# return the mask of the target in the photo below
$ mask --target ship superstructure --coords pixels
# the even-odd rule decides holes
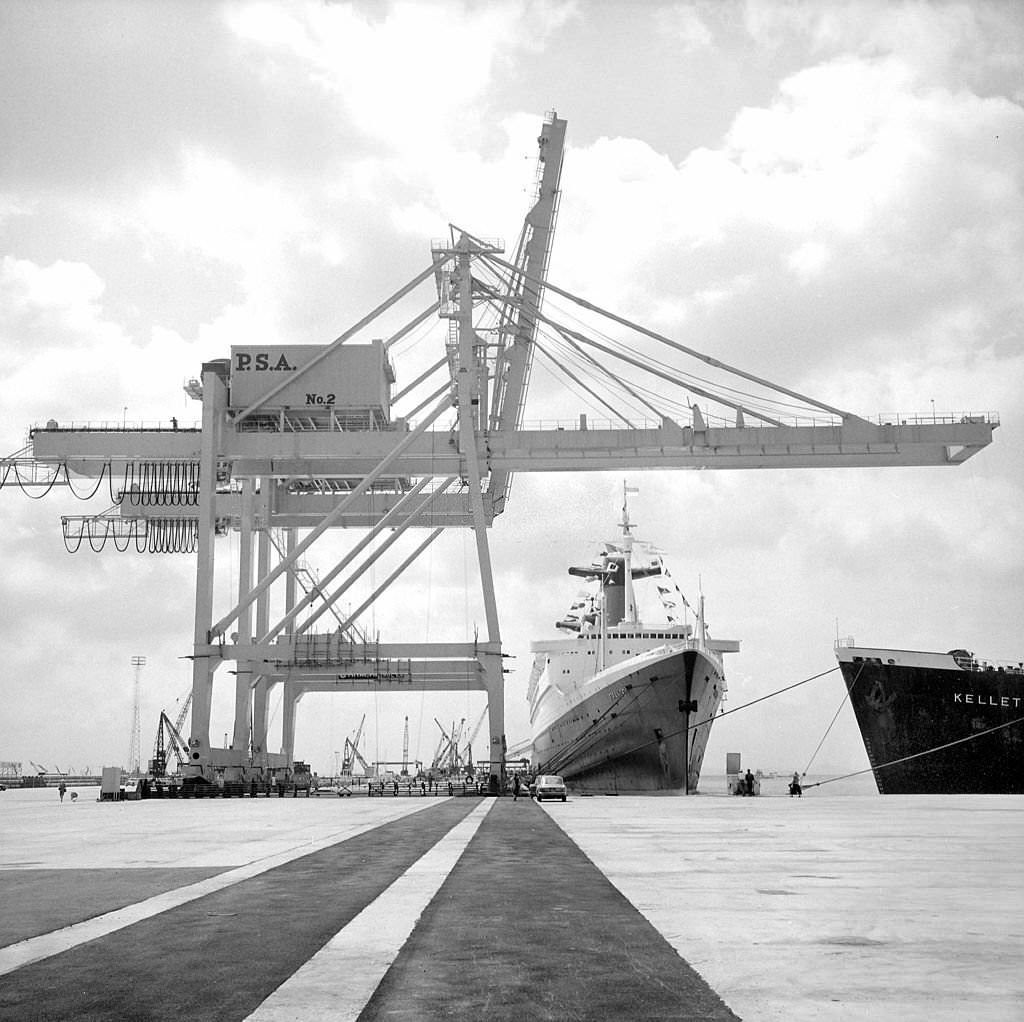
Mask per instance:
[[[606,544],[598,560],[586,566],[569,568],[569,574],[583,579],[586,585],[557,627],[568,637],[531,643],[534,660],[528,690],[533,745],[532,758],[535,770],[560,774],[578,790],[613,791],[696,790],[711,725],[727,690],[721,654],[739,649],[738,641],[710,639],[705,625],[702,595],[694,612],[670,575],[662,559],[634,536],[627,500],[631,488],[624,488],[620,539]],[[646,623],[639,616],[636,584],[655,584],[664,612],[664,622]]]
[[[880,794],[937,793],[1024,793],[1024,665],[981,660],[962,648],[943,653],[836,645],[836,654]]]

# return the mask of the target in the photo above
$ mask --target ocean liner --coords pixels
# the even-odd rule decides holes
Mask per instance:
[[[569,574],[583,579],[586,587],[557,626],[568,637],[531,643],[533,666],[527,693],[532,731],[532,766],[537,773],[561,774],[573,790],[599,792],[696,791],[709,732],[726,690],[722,653],[739,650],[739,641],[710,639],[704,621],[703,596],[690,624],[690,608],[660,558],[633,535],[627,501],[632,488],[624,487],[620,540],[606,545],[598,560],[583,567],[569,567]],[[655,584],[666,622],[645,624],[638,615],[636,584]]]
[[[836,644],[836,654],[880,794],[927,793],[1024,793],[1024,664],[1004,664],[982,661],[962,648],[944,653],[867,648]]]

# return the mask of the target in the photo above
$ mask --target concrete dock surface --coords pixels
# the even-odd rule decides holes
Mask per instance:
[[[97,803],[96,789],[82,788],[75,803],[51,789],[0,792],[0,1020],[80,1020],[477,1019],[928,1020],[1007,1022],[1024,1018],[1024,876],[1018,862],[1024,834],[1024,800],[1019,796],[829,796],[824,788],[795,800],[771,791],[756,799],[721,796],[576,797],[540,806],[526,798],[222,799]]]

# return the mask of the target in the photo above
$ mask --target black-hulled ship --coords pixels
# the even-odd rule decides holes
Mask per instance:
[[[726,689],[722,654],[740,648],[736,640],[711,640],[706,630],[701,599],[693,624],[683,619],[688,606],[658,555],[643,555],[644,544],[634,540],[624,496],[621,539],[608,543],[597,562],[568,570],[588,585],[557,626],[568,637],[531,643],[534,662],[527,695],[532,729],[531,756],[534,771],[562,775],[575,791],[609,792],[696,791],[707,741]],[[656,585],[666,615],[663,622],[641,621],[633,586],[637,583]]]
[[[984,662],[965,650],[936,653],[836,645],[836,654],[880,794],[929,793],[1024,793],[1024,665]]]

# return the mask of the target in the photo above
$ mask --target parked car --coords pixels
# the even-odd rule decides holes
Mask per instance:
[[[541,775],[535,781],[535,796],[538,802],[544,799],[560,799],[565,803],[567,796],[567,791],[565,783],[562,777],[557,775]]]

